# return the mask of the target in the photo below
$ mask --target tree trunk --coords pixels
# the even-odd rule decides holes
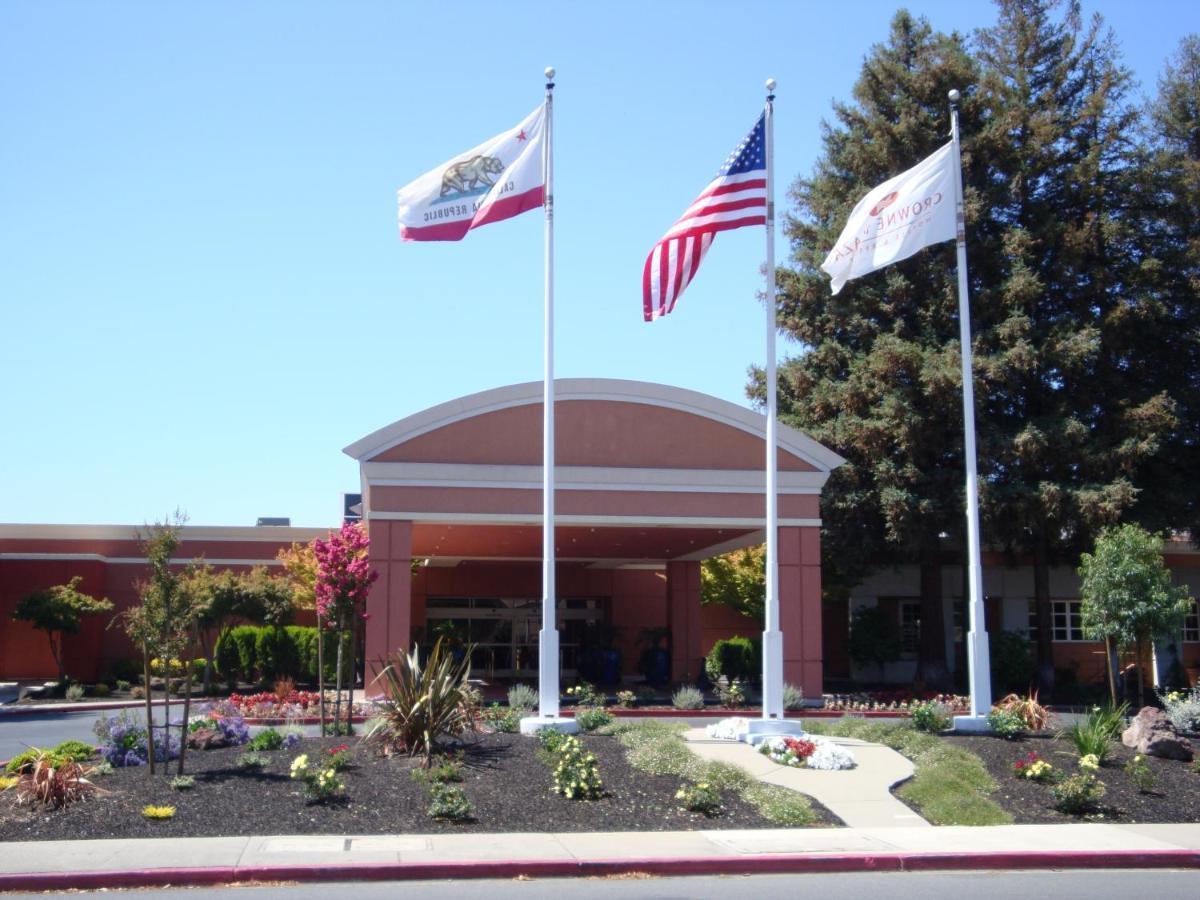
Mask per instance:
[[[190,702],[193,679],[193,667],[188,659],[187,676],[185,682],[185,693],[183,714],[180,732],[180,755],[176,774],[183,775],[184,771],[188,728],[188,722],[190,711]],[[168,734],[170,725],[168,720]]]
[[[346,735],[353,734],[352,722],[353,716],[353,699],[356,682],[357,662],[357,616],[351,612],[350,643],[350,675],[349,696],[346,723]]]
[[[147,727],[147,744],[148,760],[151,775],[155,775],[154,731],[153,731],[151,677],[150,660],[148,648],[143,643],[143,651],[146,719]]]
[[[164,772],[169,775],[170,766],[169,761],[170,713],[171,672],[170,661],[171,655],[168,651],[165,655],[164,670],[164,724],[163,728],[164,744]]]
[[[1111,704],[1115,708],[1117,705],[1117,700],[1116,681],[1114,659],[1114,652],[1112,644],[1112,639],[1110,635],[1105,635],[1105,647],[1106,667],[1108,678]]]
[[[61,685],[66,681],[65,666],[61,649],[63,640],[63,636],[60,633],[58,644],[55,643],[52,631],[47,630],[48,639],[53,657],[56,663],[58,674],[58,684]]]
[[[1049,593],[1049,569],[1047,547],[1044,535],[1037,535],[1034,544],[1034,576],[1035,610],[1038,629],[1037,650],[1038,678],[1039,695],[1049,698],[1053,692],[1055,680],[1053,658],[1052,608]]]
[[[1144,641],[1139,637],[1135,643],[1135,665],[1137,670],[1138,684],[1138,709],[1142,708],[1145,704],[1144,682],[1145,682],[1143,665],[1144,647]]]
[[[323,737],[325,731],[326,711],[324,685],[324,633],[323,624],[319,613],[317,619],[317,639],[318,673],[319,708],[320,728],[320,733]]]
[[[342,697],[343,667],[343,644],[344,620],[339,618],[336,633],[337,648],[336,653],[336,665],[335,680],[336,688],[333,720],[334,724],[334,734],[337,734],[340,723],[340,717]]]
[[[919,633],[918,678],[928,687],[942,692],[947,686],[947,672],[945,648],[945,631],[942,586],[942,570],[938,538],[934,535],[931,542],[922,548],[920,556],[920,573],[921,595]]]

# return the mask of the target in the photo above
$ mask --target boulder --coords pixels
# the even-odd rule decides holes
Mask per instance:
[[[1190,740],[1179,735],[1167,715],[1161,710],[1151,707],[1143,707],[1122,735],[1122,744],[1146,755],[1188,761],[1193,760],[1193,750]]]

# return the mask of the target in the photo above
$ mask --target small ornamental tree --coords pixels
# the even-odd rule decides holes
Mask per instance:
[[[763,620],[765,605],[765,544],[749,547],[704,560],[701,564],[701,598],[703,604],[722,604],[759,621]]]
[[[65,585],[59,585],[35,592],[20,600],[12,615],[14,620],[28,622],[36,629],[45,631],[58,672],[58,682],[63,682],[66,677],[63,649],[63,639],[65,635],[79,633],[83,616],[95,615],[112,610],[113,604],[106,599],[97,599],[78,590],[82,577],[76,576]]]
[[[379,575],[370,565],[368,556],[369,540],[365,527],[360,523],[344,523],[339,532],[330,532],[328,540],[314,539],[312,546],[317,565],[314,595],[319,628],[333,629],[337,635],[336,696],[334,717],[335,729],[340,720],[343,667],[343,634],[349,626],[351,644],[350,651],[352,664],[356,659],[357,651],[356,640],[357,620],[365,615],[365,606],[370,587]],[[351,701],[348,705],[346,726],[349,733],[353,711],[353,678],[351,678]]]
[[[1144,677],[1142,665],[1145,648],[1155,640],[1168,636],[1180,628],[1192,602],[1186,587],[1174,585],[1162,557],[1163,539],[1132,523],[1105,529],[1096,540],[1094,553],[1083,553],[1078,571],[1081,579],[1081,613],[1083,630],[1088,638],[1105,640],[1108,660],[1110,692],[1114,706],[1117,699],[1111,652],[1114,645],[1121,650],[1133,649],[1137,667],[1139,704],[1144,706]]]

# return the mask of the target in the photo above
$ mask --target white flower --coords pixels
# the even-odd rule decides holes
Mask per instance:
[[[723,740],[736,741],[748,726],[748,720],[742,717],[731,717],[707,726],[705,730],[709,738],[716,740]]]
[[[853,768],[857,765],[854,756],[848,749],[828,741],[816,739],[817,748],[807,761],[807,768],[822,770],[841,770]]]

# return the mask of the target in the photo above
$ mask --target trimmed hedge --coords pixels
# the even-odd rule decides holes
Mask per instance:
[[[705,671],[710,681],[716,683],[723,675],[731,682],[735,679],[751,681],[758,677],[761,672],[761,642],[745,637],[739,636],[716,641],[705,662]]]
[[[317,679],[318,651],[318,632],[315,627],[295,626],[258,626],[245,625],[232,628],[220,636],[215,651],[215,664],[220,675],[232,685],[239,681],[268,684],[279,678],[288,677],[300,682],[315,683]],[[326,679],[333,680],[336,674],[336,640],[332,632],[324,632],[324,642]],[[353,669],[350,657],[350,637],[347,633],[343,639],[343,675],[348,679]]]

